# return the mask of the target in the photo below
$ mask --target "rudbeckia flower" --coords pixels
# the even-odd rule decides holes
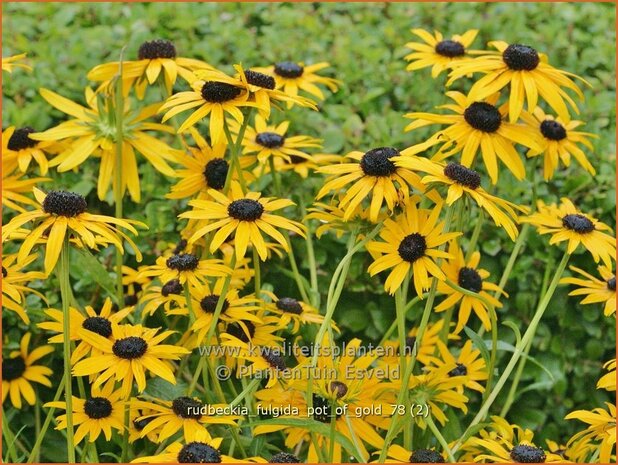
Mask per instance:
[[[385,290],[391,294],[395,293],[412,269],[414,284],[418,296],[422,296],[423,292],[431,287],[430,275],[444,281],[445,277],[443,272],[434,261],[437,257],[446,258],[453,257],[449,253],[439,250],[439,246],[462,234],[458,232],[443,233],[444,222],[438,222],[442,204],[438,204],[431,210],[417,208],[419,197],[415,196],[408,199],[405,204],[404,213],[397,216],[395,220],[386,219],[380,236],[385,242],[375,241],[367,243],[367,250],[374,254],[375,261],[369,266],[368,270],[371,276],[388,269],[393,268],[385,282]]]
[[[74,439],[75,444],[79,443],[88,435],[88,441],[92,443],[103,433],[108,443],[112,438],[112,428],[120,432],[124,431],[124,421],[125,403],[122,398],[121,391],[114,391],[112,382],[102,388],[93,386],[91,390],[91,398],[83,399],[73,396],[72,401],[73,410],[72,415],[74,426],[78,426],[75,432]],[[57,430],[67,429],[67,417],[64,413],[57,418]],[[44,407],[52,407],[66,410],[66,402],[62,401],[45,403]]]
[[[25,293],[33,293],[45,301],[45,297],[39,292],[33,289],[29,288],[26,284],[35,279],[45,279],[45,274],[35,271],[24,272],[22,270],[36,259],[38,255],[34,254],[25,257],[22,261],[17,260],[18,254],[11,254],[2,256],[2,307],[12,311],[16,312],[25,324],[29,324],[30,320],[25,310]]]
[[[87,203],[83,196],[72,192],[56,191],[50,191],[46,194],[34,187],[34,194],[40,205],[39,209],[22,213],[14,217],[8,224],[3,227],[2,236],[4,240],[24,224],[38,219],[36,227],[29,232],[18,253],[18,262],[24,260],[41,237],[46,236],[46,251],[44,263],[45,273],[49,275],[57,263],[65,238],[73,234],[81,239],[83,244],[91,248],[95,248],[97,244],[114,244],[120,251],[124,253],[123,238],[130,244],[136,255],[137,260],[141,261],[142,257],[141,252],[129,236],[118,228],[122,227],[137,235],[137,231],[133,225],[145,227],[145,225],[137,221],[113,218],[108,216],[91,214],[86,211]]]
[[[142,276],[157,278],[164,286],[174,279],[178,279],[180,286],[186,283],[194,288],[199,287],[201,282],[206,281],[208,277],[220,277],[229,275],[232,271],[229,267],[223,264],[221,260],[215,259],[200,260],[196,255],[188,253],[180,253],[165,257],[158,257],[156,261],[155,265],[147,266],[140,272]],[[177,287],[171,283],[168,290],[169,294],[173,294],[172,289]]]
[[[275,158],[275,169],[281,172],[289,171],[293,171],[303,179],[307,179],[310,174],[316,171],[319,167],[341,162],[341,156],[334,154],[325,154],[319,153],[317,154],[304,154],[304,156],[295,155],[291,155],[289,161],[279,158]],[[259,167],[259,173],[269,173],[271,168],[267,165]]]
[[[516,225],[517,217],[516,209],[523,213],[527,210],[512,203],[490,194],[481,187],[481,176],[475,171],[460,164],[451,162],[447,164],[427,159],[422,157],[410,156],[406,157],[397,157],[393,162],[398,166],[427,173],[420,181],[425,184],[440,183],[449,186],[446,198],[446,204],[450,206],[465,195],[471,198],[491,216],[497,226],[504,228],[511,239],[515,240],[518,233]]]
[[[540,145],[539,149],[530,149],[527,153],[527,157],[544,156],[544,177],[546,181],[552,178],[555,171],[558,167],[560,160],[565,166],[569,167],[572,155],[584,169],[595,176],[596,171],[587,158],[585,153],[577,144],[581,144],[593,151],[593,146],[588,138],[598,137],[592,133],[575,131],[584,122],[572,120],[567,123],[558,118],[545,114],[541,108],[537,107],[531,114],[523,110],[521,116],[522,120],[538,131],[538,137]]]
[[[27,351],[32,334],[27,332],[22,338],[20,344],[20,350],[11,352],[8,358],[2,357],[2,402],[4,403],[9,396],[12,404],[16,409],[21,409],[22,405],[22,396],[29,405],[34,405],[36,400],[36,395],[31,383],[35,382],[48,387],[52,386],[51,381],[47,378],[52,375],[52,371],[49,367],[41,365],[34,365],[34,362],[49,354],[54,350],[52,346],[44,345],[38,347],[31,352]]]
[[[494,94],[483,101],[453,91],[445,94],[456,103],[438,107],[450,110],[456,114],[437,114],[417,112],[409,113],[403,116],[415,120],[405,128],[407,131],[434,124],[448,125],[448,127],[435,133],[426,141],[406,149],[412,155],[438,144],[442,144],[438,152],[433,158],[441,160],[461,152],[461,164],[471,169],[479,150],[482,155],[482,159],[493,184],[497,183],[499,173],[497,159],[500,159],[519,181],[525,178],[525,169],[522,158],[515,148],[513,143],[518,143],[529,148],[539,148],[537,137],[533,129],[527,126],[514,124],[503,120],[505,113],[505,106],[499,107],[495,106],[499,94]]]
[[[579,113],[577,106],[564,88],[574,91],[582,101],[584,97],[582,91],[570,78],[575,77],[590,87],[588,82],[576,75],[556,68],[550,65],[546,56],[529,46],[520,44],[508,44],[502,41],[494,41],[487,44],[498,51],[488,51],[479,57],[458,61],[453,63],[447,86],[457,79],[475,72],[486,73],[483,77],[476,81],[470,90],[469,97],[473,101],[482,100],[510,84],[509,103],[509,119],[511,123],[516,123],[527,100],[528,111],[533,111],[537,105],[539,96],[566,122],[571,120],[565,101],[569,104],[575,113]]]
[[[39,93],[49,104],[74,118],[44,132],[29,134],[30,139],[46,141],[72,140],[67,148],[49,162],[49,166],[57,166],[59,172],[68,171],[78,166],[94,154],[101,157],[97,189],[99,199],[103,200],[111,185],[116,156],[116,125],[109,122],[115,120],[114,110],[107,101],[100,102],[101,97],[95,95],[89,87],[85,91],[85,99],[89,107],[85,107],[63,97],[47,89],[42,88]],[[123,195],[127,188],[133,201],[140,202],[140,185],[135,150],[143,155],[154,168],[166,176],[174,177],[175,172],[167,162],[176,160],[177,152],[158,139],[146,133],[146,131],[174,132],[171,127],[161,124],[144,122],[156,114],[159,104],[145,106],[138,114],[131,112],[130,107],[126,105],[123,123],[123,141],[121,190]]]
[[[411,451],[406,449],[401,446],[395,444],[390,446],[387,452],[387,456],[394,460],[391,461],[387,460],[387,462],[402,463],[445,463],[445,455],[436,450],[432,449],[418,449]]]
[[[323,322],[324,318],[317,309],[303,302],[290,297],[283,297],[279,298],[273,293],[263,289],[262,294],[267,296],[272,302],[267,305],[268,312],[278,316],[280,326],[287,329],[291,322],[293,327],[289,330],[293,334],[297,334],[300,328],[300,325],[313,324],[319,325]],[[330,323],[334,330],[339,331],[334,321]]]
[[[568,277],[561,279],[560,283],[567,284],[572,284],[580,286],[568,294],[571,296],[576,296],[581,295],[586,296],[581,302],[581,304],[604,303],[604,316],[610,316],[616,313],[616,277],[609,267],[603,266],[598,266],[598,274],[603,278],[600,279],[577,267],[571,266],[569,268],[580,275],[585,279],[573,277]]]
[[[138,50],[138,60],[134,61],[127,60],[122,62],[123,93],[127,95],[131,87],[135,86],[136,94],[140,100],[144,98],[146,86],[155,84],[159,76],[163,75],[163,82],[168,94],[171,94],[173,86],[179,76],[190,84],[196,79],[193,72],[199,69],[212,69],[211,65],[200,60],[178,57],[176,48],[171,41],[160,39],[155,39],[141,44]],[[95,66],[87,75],[88,79],[94,81],[103,81],[97,92],[108,88],[115,76],[119,74],[120,68],[120,62],[111,62]]]
[[[272,212],[295,204],[291,201],[286,199],[260,198],[261,194],[256,192],[242,193],[240,186],[236,183],[231,183],[231,199],[221,193],[212,189],[207,192],[215,201],[203,200],[192,200],[188,204],[195,208],[178,216],[182,218],[188,218],[208,221],[207,225],[199,228],[188,241],[192,243],[210,231],[216,231],[211,241],[209,250],[213,254],[234,231],[234,241],[237,260],[244,257],[249,244],[256,248],[261,260],[266,260],[268,253],[261,231],[274,239],[288,252],[289,248],[286,239],[275,227],[287,229],[305,237],[305,228],[302,224],[271,213]]]
[[[615,359],[610,360],[603,365],[603,368],[609,372],[607,373],[600,378],[597,384],[597,389],[604,389],[612,392],[616,392],[616,357]]]
[[[159,307],[163,306],[166,315],[173,309],[183,309],[186,305],[186,300],[184,294],[184,287],[176,277],[160,285],[151,284],[144,290],[144,294],[138,301],[143,305],[142,312],[146,315],[152,316]]]
[[[466,57],[466,53],[470,52],[468,48],[477,36],[478,30],[474,29],[469,30],[461,35],[456,34],[449,39],[444,39],[443,34],[435,30],[433,35],[424,29],[411,29],[411,32],[421,39],[425,43],[414,42],[410,42],[404,45],[414,51],[403,58],[411,62],[405,70],[412,71],[428,67],[432,67],[431,74],[434,79],[442,72],[450,67],[453,62],[460,60]]]
[[[616,455],[612,453],[616,446],[616,407],[613,403],[606,402],[606,408],[595,408],[590,411],[586,410],[577,410],[566,415],[565,419],[576,419],[589,425],[586,429],[575,434],[568,442],[567,448],[579,442],[583,442],[587,444],[587,449],[591,452],[598,454],[599,463],[612,463],[612,457]]]
[[[472,349],[472,341],[468,340],[460,350],[457,358],[451,353],[446,345],[442,341],[438,340],[437,345],[440,357],[432,357],[431,364],[428,368],[429,372],[444,366],[451,368],[447,373],[447,377],[461,377],[463,383],[455,388],[461,393],[465,387],[481,392],[486,389],[478,382],[487,380],[488,376],[487,368],[484,360],[481,356],[480,350]]]
[[[16,55],[2,58],[2,71],[6,71],[12,74],[13,68],[21,68],[25,69],[29,71],[33,69],[31,66],[18,62],[22,59],[26,57],[26,53]]]
[[[362,209],[360,205],[355,208],[354,212],[350,216],[357,221],[345,221],[346,210],[339,207],[334,199],[334,204],[327,204],[320,202],[314,202],[313,207],[308,208],[308,213],[305,217],[305,220],[313,219],[318,220],[320,224],[315,231],[316,237],[321,238],[324,233],[328,231],[334,231],[337,238],[341,238],[344,233],[353,229],[355,225],[364,222],[369,225],[369,208]],[[382,222],[388,215],[384,212],[378,216],[378,222]]]
[[[547,206],[541,199],[537,203],[537,212],[525,217],[520,217],[520,222],[529,223],[537,227],[539,234],[551,234],[550,246],[564,241],[568,241],[567,253],[572,254],[581,243],[592,255],[596,263],[602,260],[607,268],[612,268],[612,263],[616,257],[616,239],[603,231],[613,232],[610,227],[587,214],[580,212],[568,198],[562,198],[560,205],[552,204]]]
[[[365,153],[354,151],[346,155],[348,163],[335,164],[319,168],[317,172],[326,173],[331,175],[317,194],[316,199],[320,199],[330,192],[337,192],[348,185],[345,193],[338,203],[339,208],[345,210],[343,221],[349,220],[363,200],[371,194],[371,201],[369,209],[369,218],[371,222],[376,222],[383,203],[385,202],[391,212],[403,199],[407,199],[410,195],[410,185],[420,193],[424,193],[426,189],[417,174],[405,168],[397,167],[391,159],[401,155],[407,155],[407,149],[401,152],[394,147],[382,147],[372,149]],[[435,202],[439,202],[440,198],[434,192],[426,194]]]
[[[17,163],[15,160],[9,161],[2,158],[2,193],[1,197],[2,207],[11,209],[20,212],[26,211],[22,205],[37,206],[36,201],[23,194],[27,193],[31,193],[36,185],[51,180],[51,178],[36,177],[34,178],[23,178],[23,173],[17,172]]]
[[[20,171],[25,173],[28,169],[32,159],[38,163],[40,172],[44,176],[48,171],[48,161],[46,155],[46,149],[55,143],[52,141],[42,141],[31,139],[29,135],[36,132],[33,128],[28,126],[19,128],[12,126],[6,129],[2,134],[2,159],[9,161],[13,159],[16,160]]]
[[[79,362],[73,367],[73,376],[98,375],[92,387],[97,387],[109,380],[109,384],[114,384],[114,381],[122,381],[121,393],[123,398],[128,398],[135,379],[139,393],[143,392],[146,386],[145,372],[149,371],[171,383],[176,385],[176,380],[169,363],[164,363],[170,360],[176,360],[190,352],[184,348],[160,343],[174,333],[174,331],[165,331],[157,335],[158,329],[145,328],[141,325],[120,325],[112,324],[112,340],[90,331],[84,331],[81,335],[83,340],[99,349],[104,354],[90,357]]]
[[[454,333],[458,334],[467,323],[472,310],[478,316],[486,330],[491,330],[491,325],[486,301],[495,308],[501,308],[502,304],[487,291],[499,292],[507,296],[496,284],[486,281],[490,275],[488,271],[478,268],[480,260],[480,253],[476,250],[466,263],[463,252],[454,240],[449,246],[449,253],[452,258],[448,259],[442,263],[441,267],[447,279],[468,291],[478,294],[479,298],[465,294],[452,288],[445,282],[439,280],[437,289],[439,293],[446,295],[446,299],[433,309],[437,312],[442,312],[458,304],[458,321]]]

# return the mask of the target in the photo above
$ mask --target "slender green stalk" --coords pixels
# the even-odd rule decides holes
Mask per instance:
[[[307,229],[307,237],[305,242],[307,250],[307,257],[310,274],[310,282],[311,286],[310,293],[310,302],[315,308],[319,308],[320,304],[320,294],[318,285],[317,270],[314,247],[312,231],[308,225],[306,225]],[[301,192],[301,214],[303,218],[306,216],[305,200],[302,190]]]
[[[130,419],[130,403],[126,401],[124,409],[124,424],[125,428],[123,434],[121,457],[120,463],[124,463],[128,462],[129,444]]]
[[[476,248],[484,220],[484,210],[480,208],[478,209],[479,213],[468,247],[465,257],[466,264],[471,258]]]
[[[448,444],[436,426],[430,414],[425,418],[426,422],[433,434],[436,438],[444,450],[447,454],[450,463],[456,463],[456,461],[451,450],[448,445]]]
[[[269,166],[275,187],[276,196],[281,197],[282,193],[281,181],[278,175],[278,172],[276,172],[274,161],[274,157],[272,156],[270,157],[269,158]]]
[[[488,398],[483,403],[477,414],[472,421],[464,433],[456,443],[452,449],[455,453],[461,445],[462,438],[466,438],[472,428],[480,422],[484,420],[491,406],[501,391],[519,359],[523,356],[524,349],[532,340],[536,332],[539,323],[553,295],[569,259],[569,254],[565,252],[561,261],[557,268],[547,291],[541,300],[531,321],[526,331],[519,342],[516,345],[512,355],[505,369]]]
[[[196,319],[195,314],[193,307],[192,298],[190,294],[189,286],[188,282],[184,287],[184,296],[186,301],[187,307],[189,314],[189,328],[192,326]]]
[[[261,275],[260,260],[259,255],[256,248],[253,246],[253,252],[254,282],[254,286],[256,298],[261,299]]]
[[[354,428],[351,423],[349,415],[345,415],[345,420],[352,437],[352,442],[355,448],[354,454],[359,463],[367,462],[368,458],[364,456],[362,451],[357,437]]]
[[[7,416],[4,411],[4,409],[2,406],[2,433],[4,438],[3,441],[3,445],[6,449],[4,460],[8,459],[9,462],[16,463],[18,460],[15,449],[15,437],[8,423]]]
[[[261,380],[258,378],[254,378],[241,392],[237,397],[230,402],[229,407],[232,408],[240,404],[259,384]]]
[[[407,331],[406,324],[406,309],[405,309],[407,297],[407,285],[410,279],[410,274],[409,271],[404,280],[404,284],[396,292],[395,297],[396,317],[398,332],[400,359],[400,370],[405,371],[407,355],[406,350],[406,335]]]
[[[123,124],[124,118],[124,108],[123,83],[122,79],[123,73],[123,55],[126,47],[123,47],[120,54],[119,69],[118,73],[115,78],[117,79],[114,99],[114,103],[116,130],[115,136],[116,140],[115,172],[114,189],[115,217],[119,219],[123,217],[123,200],[122,173],[123,165],[122,161],[124,141],[124,128]],[[123,262],[122,251],[116,247],[116,257],[117,301],[118,306],[122,308],[124,300],[123,286],[122,279],[123,278],[122,271]]]
[[[337,403],[336,396],[332,399],[330,408],[331,413],[330,424],[328,447],[328,456],[327,463],[333,463],[334,452],[335,444],[335,438],[336,428],[337,422],[335,413],[336,411]]]
[[[243,135],[239,134],[237,140],[234,142],[226,120],[224,124],[224,129],[228,144],[232,149],[232,157],[231,164],[228,171],[228,176],[235,168],[239,178],[239,182],[242,189],[243,193],[247,193],[247,188],[246,184],[240,164],[239,157],[240,146],[239,141],[241,141],[244,134],[244,129],[246,129],[248,118],[244,118],[243,126],[241,128]]]
[[[52,420],[55,407],[50,407],[44,422],[40,431],[37,435],[35,442],[33,446],[30,454],[27,461],[28,463],[39,462],[40,456],[40,447]],[[64,391],[66,375],[63,372],[63,376],[53,399],[53,402],[57,402],[60,398]]]
[[[377,347],[382,347],[386,341],[397,327],[397,321],[396,318],[389,327],[386,331],[377,345]],[[415,297],[406,304],[404,312],[407,316],[407,312],[417,303],[423,298],[427,297],[428,293],[424,293],[421,297],[417,296]]]
[[[38,394],[36,397],[35,406],[35,437],[39,436],[41,432],[41,409],[42,409],[40,401]],[[40,453],[37,452],[37,454],[35,458],[37,462],[40,462]]]

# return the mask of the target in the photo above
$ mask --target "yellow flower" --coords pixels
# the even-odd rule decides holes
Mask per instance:
[[[7,161],[4,157],[2,160],[2,190],[1,201],[3,207],[15,210],[19,212],[27,211],[20,204],[37,207],[36,201],[22,194],[32,192],[34,186],[40,183],[50,181],[51,178],[38,177],[25,179],[23,177],[23,173],[17,173],[17,164],[16,160]]]
[[[26,53],[16,55],[2,58],[2,71],[6,71],[12,74],[13,68],[22,68],[28,70],[32,70],[32,67],[23,63],[19,63],[19,59],[20,60],[26,57]]]
[[[474,29],[469,30],[461,35],[456,34],[449,39],[444,39],[442,33],[435,31],[433,35],[425,30],[416,28],[410,31],[420,38],[425,43],[414,42],[410,42],[404,45],[414,51],[404,57],[407,61],[411,61],[405,70],[412,71],[432,66],[431,74],[434,79],[442,72],[450,67],[453,62],[458,61],[466,57],[466,53],[469,53],[468,48],[476,38],[478,30]]]
[[[169,282],[176,278],[182,286],[187,282],[190,287],[195,288],[199,287],[201,282],[206,281],[208,277],[220,277],[229,275],[233,272],[229,267],[223,264],[221,260],[217,259],[200,260],[196,255],[188,253],[180,253],[166,257],[158,257],[155,265],[147,266],[139,273],[143,276],[156,277],[164,285],[169,284],[168,294],[175,294],[171,289],[177,287]]]
[[[604,389],[612,392],[616,392],[616,360],[615,358],[602,365],[608,372],[600,378],[597,384],[597,389]]]
[[[12,126],[6,129],[2,134],[2,160],[8,162],[12,160],[16,160],[20,171],[24,173],[28,170],[32,158],[38,163],[41,174],[44,175],[48,173],[48,162],[45,152],[49,147],[53,145],[53,141],[40,141],[29,138],[29,135],[36,132],[33,128],[28,126],[19,128]]]
[[[616,313],[616,278],[614,273],[606,266],[599,266],[598,271],[603,279],[599,279],[579,268],[570,265],[570,269],[578,273],[588,279],[569,277],[561,279],[560,283],[570,284],[574,284],[581,287],[570,292],[569,295],[573,296],[578,295],[583,295],[587,296],[580,303],[587,304],[604,302],[604,316],[610,316]]]
[[[37,258],[36,254],[29,255],[19,262],[17,254],[10,254],[2,257],[2,307],[12,311],[16,312],[25,324],[29,324],[30,320],[25,311],[25,293],[33,293],[45,301],[45,297],[39,292],[30,288],[25,284],[32,280],[45,278],[45,274],[35,271],[22,272],[22,270]]]
[[[147,227],[142,223],[132,220],[119,219],[107,216],[91,214],[86,211],[87,203],[83,196],[72,192],[56,191],[50,191],[46,194],[34,187],[34,194],[40,205],[40,209],[22,213],[14,217],[3,229],[2,233],[3,241],[19,228],[26,223],[38,220],[36,227],[29,232],[18,253],[18,261],[23,262],[37,242],[42,236],[46,236],[46,251],[44,263],[45,273],[49,275],[57,263],[65,238],[73,234],[78,237],[88,248],[95,248],[97,244],[105,244],[112,243],[117,246],[120,251],[124,253],[123,239],[129,243],[135,252],[137,260],[141,262],[142,256],[140,250],[128,236],[118,228],[121,227],[137,234],[133,224],[143,227]]]
[[[287,328],[292,322],[292,327],[290,331],[293,334],[297,334],[300,328],[300,325],[313,324],[319,325],[323,322],[324,318],[316,308],[303,302],[290,297],[283,297],[279,298],[273,293],[263,289],[262,294],[267,296],[273,301],[267,307],[268,311],[278,316],[281,328]],[[335,323],[331,321],[331,327],[336,331],[340,331]]]
[[[445,455],[433,449],[417,449],[413,451],[409,451],[401,446],[394,444],[389,447],[387,454],[387,456],[393,459],[392,461],[387,460],[386,462],[403,463],[445,463]]]
[[[18,409],[22,407],[22,396],[29,405],[34,405],[36,400],[36,395],[31,383],[35,382],[48,387],[53,386],[48,377],[52,376],[52,371],[49,367],[40,365],[34,365],[34,362],[54,351],[52,346],[45,345],[38,347],[31,352],[27,351],[32,334],[27,332],[22,338],[20,344],[20,350],[11,352],[8,358],[2,358],[2,403],[10,396],[11,402],[14,407]]]
[[[612,457],[616,455],[611,452],[615,449],[616,443],[616,406],[606,401],[606,409],[602,408],[595,408],[590,411],[584,410],[577,410],[566,415],[565,419],[576,419],[589,425],[586,429],[575,434],[569,441],[567,447],[580,441],[597,444],[589,444],[594,446],[592,450],[599,452],[599,463],[609,463],[613,461]]]
[[[429,372],[445,366],[451,369],[447,373],[447,377],[460,377],[463,381],[461,385],[455,387],[460,394],[463,390],[464,386],[477,391],[482,392],[486,389],[478,382],[487,380],[488,376],[487,368],[479,350],[472,350],[472,341],[468,340],[460,350],[459,354],[456,359],[451,353],[446,345],[442,341],[438,340],[437,345],[439,351],[440,357],[431,357],[432,366],[428,368]]]
[[[509,118],[511,123],[517,122],[526,100],[529,112],[536,108],[539,95],[566,123],[571,119],[565,100],[577,114],[579,112],[573,99],[561,88],[573,90],[583,100],[584,96],[580,89],[570,78],[574,76],[590,87],[587,81],[571,73],[557,69],[549,64],[547,57],[530,46],[519,44],[508,44],[502,41],[493,41],[488,44],[498,51],[488,51],[479,57],[462,60],[453,63],[447,86],[457,79],[475,72],[486,73],[483,77],[476,81],[470,90],[469,98],[474,101],[481,100],[510,84],[509,107]]]

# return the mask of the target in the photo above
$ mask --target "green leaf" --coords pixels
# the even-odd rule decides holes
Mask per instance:
[[[512,321],[504,321],[502,324],[512,329],[515,334],[516,338],[517,344],[519,344],[521,340],[521,334],[519,329],[516,324]]]
[[[187,388],[187,384],[183,382],[178,382],[175,385],[161,378],[152,378],[147,381],[147,386],[144,392],[150,396],[169,401],[173,400],[184,395]]]
[[[81,279],[85,278],[90,281],[99,285],[105,289],[114,302],[118,304],[116,293],[116,286],[109,273],[92,253],[85,248],[76,248],[70,250],[74,253],[71,254],[70,274],[77,279]]]
[[[546,372],[553,382],[555,378],[551,371],[533,357],[522,352],[521,356],[525,358],[542,369],[542,370]],[[497,350],[511,352],[515,352],[515,346],[504,341],[498,341]],[[489,347],[491,346],[491,341],[486,341]]]

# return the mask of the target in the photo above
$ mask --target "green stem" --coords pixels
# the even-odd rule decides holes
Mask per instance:
[[[256,298],[261,299],[261,276],[260,259],[256,248],[253,246],[253,252],[254,282],[254,286]]]
[[[122,449],[121,454],[121,458],[120,463],[124,463],[128,462],[129,444],[130,417],[130,403],[126,401],[124,409],[124,423],[125,429],[123,433]]]
[[[298,268],[289,233],[289,231],[284,231],[284,235],[286,239],[288,248],[288,255],[290,266],[292,270],[295,281],[300,294],[304,302],[309,302],[309,298],[307,293]]]
[[[63,346],[64,368],[64,388],[66,403],[67,435],[67,450],[69,463],[75,463],[74,431],[73,426],[72,387],[71,366],[70,315],[70,292],[69,261],[69,236],[65,235],[60,258],[60,265],[61,269],[59,274],[62,305],[63,311]]]
[[[331,402],[331,415],[330,422],[329,441],[328,456],[327,463],[333,463],[334,450],[335,442],[335,437],[337,422],[335,414],[337,405],[336,395]]]
[[[189,314],[189,327],[190,329],[195,321],[195,315],[193,307],[192,298],[190,294],[189,286],[188,282],[184,287],[184,296],[186,301],[187,307]]]
[[[40,454],[40,447],[48,429],[50,424],[53,417],[54,407],[50,407],[40,432],[37,436],[36,440],[29,457],[28,458],[27,463],[39,462]],[[65,380],[66,376],[64,373],[62,379],[59,385],[53,400],[53,402],[57,402],[60,398],[64,390],[65,384]]]
[[[479,213],[475,227],[473,231],[472,236],[469,243],[465,258],[466,264],[470,259],[476,248],[484,220],[484,213],[483,209],[479,208]]]
[[[400,370],[405,372],[406,368],[406,361],[407,357],[406,350],[406,335],[407,331],[406,324],[406,309],[405,309],[407,294],[407,284],[410,278],[410,273],[407,273],[404,283],[396,292],[395,298],[396,316],[399,343],[400,361]]]
[[[236,142],[233,141],[231,133],[228,126],[227,120],[225,120],[224,129],[228,144],[232,149],[232,156],[231,165],[228,170],[228,176],[235,168],[239,178],[239,182],[242,189],[243,193],[247,193],[247,188],[240,163],[239,158],[240,143],[239,143],[244,135],[244,129],[246,129],[248,118],[244,118],[243,124],[241,128],[242,135],[240,131]],[[231,180],[231,174],[230,177]]]
[[[277,197],[281,197],[282,193],[281,181],[279,177],[278,173],[275,169],[274,158],[275,157],[271,156],[269,158],[269,166],[275,187],[275,192]]]
[[[307,257],[310,274],[310,282],[311,286],[310,293],[310,302],[315,308],[319,308],[320,304],[320,294],[318,285],[317,270],[313,240],[312,232],[308,224],[307,226],[307,238],[305,242],[307,250]],[[304,203],[305,199],[302,190],[301,192],[301,215],[304,219],[306,215],[306,209]]]
[[[116,130],[116,146],[115,169],[114,191],[115,217],[120,220],[123,216],[123,202],[122,171],[123,165],[122,161],[124,138],[124,128],[123,124],[124,116],[124,108],[123,83],[122,79],[123,71],[123,56],[125,48],[124,46],[120,53],[119,70],[116,79],[117,78],[114,103]],[[116,257],[117,303],[119,308],[123,308],[124,298],[122,279],[123,277],[122,270],[123,262],[122,251],[116,247]]]
[[[448,456],[450,463],[456,463],[456,461],[451,450],[448,445],[448,444],[436,426],[430,414],[425,418],[426,422],[433,434],[436,438]]]
[[[390,336],[393,332],[397,326],[397,320],[395,319],[387,330],[378,344],[377,347],[382,347],[386,341]],[[407,316],[407,312],[417,303],[423,298],[427,298],[428,293],[424,293],[421,297],[417,296],[412,299],[411,301],[406,304],[404,312]]]
[[[258,386],[261,380],[260,381],[259,377],[251,380],[251,381],[235,399],[230,402],[229,406],[232,408],[240,404],[245,398],[250,393]]]
[[[9,462],[16,463],[18,460],[15,449],[15,437],[12,432],[8,423],[7,416],[2,406],[2,423],[3,445],[6,449],[6,454],[3,460],[9,459]]]
[[[485,418],[491,406],[501,391],[519,359],[523,356],[524,349],[532,340],[536,332],[539,323],[553,295],[569,259],[569,253],[565,252],[561,261],[556,270],[553,278],[547,291],[541,300],[529,325],[521,340],[517,343],[512,355],[505,369],[488,398],[483,403],[480,409],[462,436],[457,441],[453,449],[454,453],[461,445],[462,439],[467,438],[472,428]]]

